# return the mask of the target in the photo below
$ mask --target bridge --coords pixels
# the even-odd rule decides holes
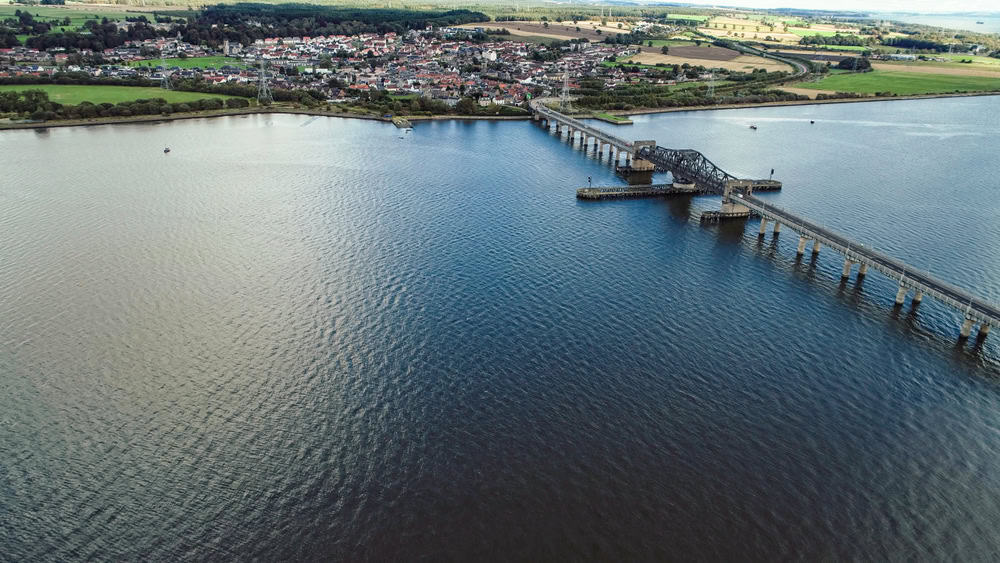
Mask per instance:
[[[803,255],[808,243],[812,242],[811,254],[817,255],[824,244],[844,257],[842,279],[850,278],[854,266],[858,264],[857,277],[865,277],[870,267],[899,284],[894,303],[897,307],[903,305],[908,294],[913,291],[911,303],[915,308],[926,294],[959,311],[965,317],[958,334],[961,340],[968,339],[975,324],[979,325],[977,339],[983,340],[993,326],[1000,326],[1000,307],[965,290],[835,231],[819,225],[795,213],[772,205],[754,195],[756,191],[780,189],[780,181],[740,179],[723,170],[698,151],[690,149],[673,149],[657,146],[655,141],[626,141],[599,130],[545,106],[541,103],[534,103],[534,121],[543,121],[547,128],[550,122],[568,129],[570,143],[574,143],[574,133],[579,132],[585,148],[593,138],[599,157],[603,147],[608,145],[614,163],[624,153],[627,167],[631,159],[671,173],[675,181],[671,185],[644,183],[640,185],[579,188],[577,197],[583,199],[605,199],[627,197],[651,197],[681,194],[716,195],[721,196],[721,210],[702,213],[702,220],[744,219],[752,215],[761,217],[759,236],[765,236],[769,223],[774,224],[773,233],[778,236],[783,226],[799,234],[797,256]]]

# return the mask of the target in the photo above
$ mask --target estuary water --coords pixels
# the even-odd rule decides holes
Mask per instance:
[[[529,122],[433,122],[406,133],[383,123],[276,115],[0,133],[0,559],[16,561],[119,560],[307,560],[992,559],[1000,547],[1000,337],[957,345],[960,314],[927,299],[916,309],[891,307],[895,287],[877,274],[840,283],[841,257],[828,251],[796,261],[794,232],[757,239],[757,223],[699,226],[698,212],[719,206],[714,198],[585,202],[573,198],[578,186],[619,183],[609,166]],[[983,97],[694,112],[637,117],[633,126],[601,125],[624,137],[698,150],[735,175],[782,179],[785,190],[765,197],[1000,302],[999,97]]]

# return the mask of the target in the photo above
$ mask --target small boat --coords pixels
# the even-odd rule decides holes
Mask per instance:
[[[163,151],[164,153],[168,153],[172,150],[168,147],[165,147]]]
[[[748,127],[752,130],[757,130],[757,126],[755,125],[751,125]]]
[[[815,122],[814,120],[810,120],[810,124],[814,124]]]
[[[976,21],[975,23],[981,25],[985,23],[982,21]]]

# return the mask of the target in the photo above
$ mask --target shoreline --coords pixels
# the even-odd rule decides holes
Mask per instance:
[[[150,123],[194,119],[267,114],[290,114],[357,119],[382,122],[392,124],[392,119],[370,115],[365,115],[346,112],[332,112],[321,110],[302,108],[282,108],[247,108],[215,110],[178,114],[117,117],[102,117],[86,119],[62,120],[40,122],[0,123],[0,131],[9,130],[42,129],[66,127],[78,127],[138,123]],[[443,120],[483,120],[498,121],[531,119],[531,115],[519,116],[478,116],[443,115],[439,116],[401,116],[412,122]]]
[[[345,112],[336,112],[305,108],[258,108],[227,109],[179,114],[96,118],[30,123],[0,123],[0,131],[10,130],[41,129],[138,123],[148,123],[219,117],[266,114],[291,114],[377,121],[392,124],[391,118]],[[966,93],[930,94],[889,97],[844,98],[821,100],[806,100],[701,106],[622,110],[605,110],[608,114],[627,116],[693,111],[702,111],[807,105],[868,102],[876,102],[965,97],[1000,96],[1000,92],[970,92]],[[532,119],[530,115],[521,116],[438,115],[434,116],[400,116],[411,122],[426,122],[451,120],[468,121],[519,121]],[[582,119],[599,119],[593,115],[582,115],[575,116]]]
[[[699,111],[737,109],[742,109],[758,107],[773,107],[846,103],[913,100],[963,97],[1000,96],[1000,92],[971,92],[967,93],[925,94],[889,97],[878,97],[872,96],[857,98],[843,98],[819,100],[814,99],[772,102],[765,102],[738,104],[724,104],[716,105],[626,110],[610,110],[606,112],[616,115],[640,115],[689,111]]]

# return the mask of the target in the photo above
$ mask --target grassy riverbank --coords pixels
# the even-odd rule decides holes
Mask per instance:
[[[178,103],[189,102],[201,99],[214,98],[224,99],[234,97],[220,94],[169,90],[153,87],[89,85],[66,85],[42,84],[40,85],[0,85],[0,91],[15,91],[40,90],[47,93],[51,101],[66,105],[75,105],[84,102],[88,102],[96,104],[129,102],[141,99],[151,99],[160,98],[164,99],[169,103]]]
[[[369,114],[361,114],[353,112],[284,106],[272,106],[213,110],[165,115],[151,115],[65,120],[41,122],[14,122],[0,120],[0,130],[19,129],[41,129],[55,127],[63,127],[152,122],[259,114],[295,114],[370,120],[391,123],[391,119]],[[607,114],[613,117],[688,111],[704,111],[761,107],[777,107],[781,106],[890,101],[990,95],[1000,95],[996,93],[978,93],[915,95],[887,98],[869,97],[820,100],[811,100],[706,106],[628,110]],[[505,121],[528,120],[530,116],[437,115],[439,116],[401,116],[411,122],[449,120],[478,120]],[[584,118],[597,116],[592,114],[578,116]]]
[[[869,94],[880,92],[889,92],[899,95],[916,95],[955,92],[984,92],[1000,90],[1000,77],[972,76],[886,71],[877,70],[873,72],[833,74],[817,82],[803,82],[795,84],[796,88]]]

